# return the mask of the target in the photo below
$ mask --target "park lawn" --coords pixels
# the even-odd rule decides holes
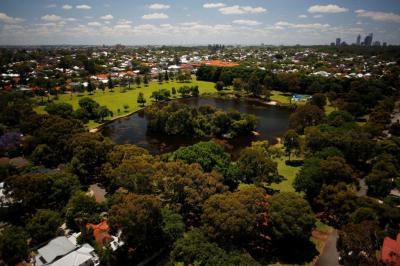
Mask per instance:
[[[337,108],[332,105],[328,99],[327,98],[327,103],[324,108],[326,116],[327,115],[329,115],[331,113],[338,110],[337,109]]]
[[[271,93],[270,99],[271,101],[275,101],[281,104],[290,104],[290,96],[284,95],[283,92],[274,90],[272,90]]]
[[[279,163],[278,164],[278,173],[284,177],[285,179],[281,182],[277,184],[273,183],[270,187],[274,189],[278,190],[282,192],[295,192],[293,185],[294,180],[297,174],[300,170],[301,168],[300,166],[296,167],[286,165],[285,161],[288,160],[288,156],[283,156],[280,158],[275,159],[275,162]]]
[[[140,88],[133,86],[131,90],[126,90],[126,92],[121,92],[119,87],[114,88],[114,93],[107,90],[104,93],[98,90],[92,95],[90,95],[86,92],[79,95],[77,94],[69,95],[71,94],[65,94],[59,95],[59,99],[54,102],[63,102],[71,104],[75,110],[79,107],[78,100],[84,97],[88,97],[99,103],[100,105],[104,105],[112,111],[114,115],[114,118],[126,115],[137,111],[142,108],[137,102],[139,92],[142,92],[147,101],[146,106],[151,104],[152,100],[150,97],[153,92],[163,88],[171,90],[173,86],[177,90],[182,86],[193,86],[198,85],[199,87],[200,94],[206,94],[215,93],[216,91],[214,87],[216,85],[212,82],[208,82],[194,80],[188,83],[179,83],[174,81],[166,82],[160,84],[156,81],[150,82],[148,87],[146,87],[142,84]],[[99,125],[99,124],[91,120],[86,126],[91,129]],[[45,113],[44,106],[39,106],[34,109],[38,113]],[[124,107],[124,105],[130,106],[126,109]],[[175,97],[179,97],[178,92]]]

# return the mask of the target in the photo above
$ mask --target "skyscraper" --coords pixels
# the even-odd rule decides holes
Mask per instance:
[[[356,45],[360,45],[361,41],[361,36],[360,33],[357,37],[356,41]]]
[[[372,45],[373,37],[373,33],[371,33],[365,37],[364,41],[364,45],[368,47],[370,47]]]
[[[336,46],[340,46],[341,42],[341,38],[336,38]]]

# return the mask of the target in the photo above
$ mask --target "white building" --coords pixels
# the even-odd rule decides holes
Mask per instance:
[[[76,242],[70,240],[76,240],[75,238],[71,239],[64,236],[60,236],[53,239],[46,245],[38,249],[38,254],[35,256],[33,264],[35,266],[45,266],[49,265],[54,266],[87,266],[92,265],[96,266],[100,265],[99,259],[97,255],[94,251],[93,247],[86,243],[80,246],[76,244]]]

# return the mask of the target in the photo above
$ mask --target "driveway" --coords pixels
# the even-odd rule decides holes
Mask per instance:
[[[336,230],[334,230],[329,237],[321,254],[317,262],[316,261],[316,266],[340,266],[339,261],[338,263],[339,254],[336,248],[336,243],[338,238],[338,234]]]

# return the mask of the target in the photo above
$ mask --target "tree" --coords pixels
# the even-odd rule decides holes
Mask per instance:
[[[192,96],[197,97],[199,94],[199,88],[196,84],[196,86],[192,86],[191,88],[191,92]]]
[[[104,83],[101,81],[99,83],[99,89],[103,91],[103,95],[105,92],[105,88],[106,88]]]
[[[261,188],[249,188],[232,193],[216,194],[212,196],[204,203],[202,219],[203,227],[208,236],[224,244],[229,243],[243,244],[244,241],[251,241],[252,238],[257,237],[260,232],[258,226],[261,225],[265,218],[266,210],[266,205],[264,193]]]
[[[114,87],[114,83],[111,77],[111,75],[108,79],[108,87],[110,91],[112,91]]]
[[[220,173],[224,176],[224,184],[229,186],[231,190],[235,190],[239,182],[239,170],[236,165],[231,163],[230,159],[230,155],[224,151],[222,147],[214,142],[211,141],[207,142],[200,142],[191,146],[185,147],[180,148],[172,154],[171,159],[174,160],[181,160],[189,164],[195,163],[199,163],[206,172],[210,172],[214,170]]]
[[[278,173],[277,167],[277,163],[272,160],[269,156],[267,156],[266,150],[260,147],[256,147],[252,146],[246,148],[241,151],[237,163],[242,175],[242,181],[249,184],[253,183],[260,184],[265,183],[269,184],[273,183],[277,183],[281,181],[281,178]]]
[[[162,84],[163,80],[163,75],[164,74],[160,73],[158,75],[158,83],[161,84]]]
[[[27,222],[26,228],[32,239],[32,242],[36,244],[40,244],[45,242],[56,236],[56,232],[59,227],[62,223],[62,220],[60,215],[58,212],[47,209],[39,209],[33,217]]]
[[[391,155],[387,154],[382,154],[384,155],[379,156],[377,160],[374,164],[371,172],[366,176],[365,180],[368,187],[368,193],[376,196],[383,197],[387,196],[390,192],[395,186],[395,181],[398,181],[399,171],[396,166],[396,162],[395,158]]]
[[[311,232],[315,225],[316,220],[309,204],[300,196],[292,192],[282,192],[272,196],[268,201],[269,202],[268,209],[268,216],[273,238],[279,241],[299,241],[301,242],[308,241],[311,235]]]
[[[260,85],[259,79],[257,75],[257,72],[253,72],[250,77],[248,81],[248,89],[250,93],[252,93],[253,96],[260,96],[263,89],[261,83]]]
[[[217,244],[210,242],[204,234],[198,229],[192,229],[176,242],[173,249],[170,254],[170,259],[172,264],[176,265],[181,262],[185,265],[197,265],[201,266],[212,265],[235,265],[239,266],[252,265],[256,266],[261,265],[248,254],[243,254],[234,251],[229,253],[220,248]]]
[[[0,255],[3,261],[8,265],[16,265],[20,262],[24,260],[28,257],[28,236],[21,228],[13,226],[5,227],[0,233]]]
[[[92,99],[88,97],[83,97],[85,98],[80,99],[78,103],[79,103],[80,108],[84,110],[84,112],[88,117],[88,119],[95,119],[99,116],[98,115],[97,111],[100,106],[97,102]]]
[[[97,113],[100,119],[100,122],[103,122],[105,118],[109,116],[113,116],[113,112],[109,110],[106,106],[101,106],[97,109]]]
[[[154,160],[152,156],[144,155],[139,156],[135,156],[135,157],[122,160],[120,164],[114,168],[110,169],[107,173],[107,180],[110,184],[112,190],[116,189],[120,187],[126,188],[128,191],[141,194],[145,193],[149,193],[151,191],[150,178],[154,171]]]
[[[308,127],[317,125],[322,122],[323,116],[324,118],[324,113],[321,109],[314,105],[309,104],[305,104],[307,105],[297,107],[296,111],[292,114],[290,115],[289,122],[290,126],[294,129],[299,133],[303,133],[305,128]]]
[[[241,78],[237,78],[233,79],[233,87],[235,91],[240,91],[242,90],[243,82]]]
[[[174,87],[172,87],[171,91],[173,96],[177,95],[176,94],[176,88]]]
[[[357,195],[351,190],[343,183],[340,183],[336,185],[329,185],[323,186],[319,195],[315,200],[315,205],[317,210],[322,213],[321,217],[323,221],[337,228],[339,228],[348,223],[352,214],[357,208]]]
[[[215,89],[218,91],[222,91],[224,89],[225,85],[222,81],[218,81],[215,85]]]
[[[89,133],[91,132],[86,132],[74,135],[69,142],[68,147],[72,154],[71,164],[72,170],[77,176],[81,178],[83,184],[90,184],[93,180],[99,173],[101,165],[105,163],[107,154],[111,150],[113,145],[111,141],[99,134]]]
[[[59,172],[49,175],[31,173],[10,177],[5,180],[5,195],[13,198],[12,208],[14,212],[19,212],[24,214],[33,212],[37,209],[43,208],[50,209],[59,209],[63,207],[69,199],[72,193],[73,193],[78,189],[80,185],[77,177],[65,172]]]
[[[144,99],[144,94],[141,92],[139,92],[137,100],[137,103],[141,105],[143,107],[145,105],[146,101],[145,97]]]
[[[45,111],[50,114],[53,115],[57,115],[63,118],[72,118],[73,116],[73,106],[67,103],[50,103],[45,107]]]
[[[314,93],[316,94],[312,95],[310,102],[311,104],[316,106],[320,108],[322,110],[324,110],[325,105],[327,104],[327,100],[325,95],[322,93]]]
[[[130,245],[134,246],[141,250],[154,247],[161,239],[162,233],[162,225],[161,202],[159,198],[149,195],[140,195],[129,193],[125,194],[117,195],[114,203],[111,207],[109,214],[109,221],[110,227],[114,230],[122,230],[123,234],[122,235],[123,239]]]
[[[51,167],[58,164],[59,160],[59,158],[55,156],[55,155],[52,150],[48,145],[44,144],[39,144],[32,153],[31,155],[31,159],[35,164],[39,165],[43,165],[47,167]]]
[[[344,264],[344,265],[355,266],[375,266],[379,265],[376,255],[376,251],[379,247],[379,240],[377,239],[377,235],[379,228],[375,223],[368,221],[370,222],[364,222],[360,224],[350,224],[345,226],[339,233],[339,238],[337,242],[337,247]]]
[[[148,86],[149,82],[149,78],[147,74],[145,74],[143,80],[144,83],[146,87]]]
[[[164,79],[167,83],[169,81],[169,77],[167,69],[164,73]]]
[[[87,92],[88,90],[89,95],[92,95],[95,88],[94,89],[94,84],[91,84],[93,83],[89,80],[87,83],[88,83],[87,88]]]
[[[155,164],[155,172],[151,178],[151,183],[153,187],[153,191],[160,197],[163,202],[181,214],[185,220],[193,223],[197,221],[202,211],[202,205],[211,195],[222,192],[227,191],[227,187],[223,185],[223,178],[220,174],[215,172],[209,173],[204,173],[200,165],[196,164],[188,165],[180,161],[176,162],[160,163]]]
[[[135,79],[135,82],[138,88],[140,88],[142,79],[141,78],[138,74]]]
[[[94,197],[88,196],[85,192],[81,191],[77,191],[70,199],[67,204],[65,208],[65,215],[67,226],[70,228],[76,229],[85,230],[87,223],[93,223],[98,222],[98,215],[101,211],[101,207],[96,201]]]
[[[292,151],[299,151],[300,149],[300,140],[299,136],[295,130],[288,130],[285,135],[283,139],[284,146],[285,148],[285,152],[288,154],[289,158],[289,162],[290,160]]]
[[[177,213],[176,213],[169,209],[165,208],[164,207],[161,211],[163,223],[162,222],[162,227],[163,233],[166,239],[169,243],[173,243],[178,239],[182,237],[185,231],[185,224],[184,224],[182,216]]]

